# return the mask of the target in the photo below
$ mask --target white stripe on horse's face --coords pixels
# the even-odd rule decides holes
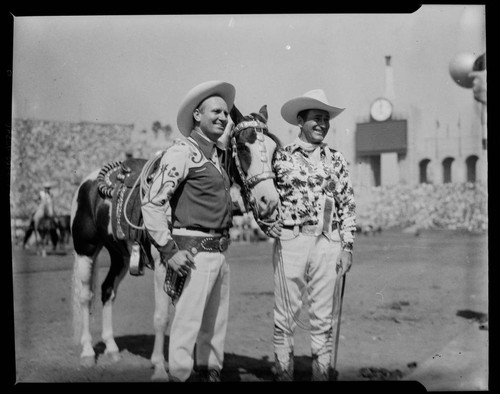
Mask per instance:
[[[261,134],[263,137],[263,141],[259,141],[257,138],[253,144],[246,142],[245,144],[248,148],[251,154],[252,159],[247,172],[247,177],[250,178],[260,174],[263,172],[272,172],[272,161],[274,152],[277,147],[276,143],[269,137],[267,135]]]
[[[250,151],[252,159],[247,172],[247,179],[261,174],[267,172],[272,172],[272,160],[274,152],[277,147],[276,143],[269,137],[264,134],[264,141],[255,140],[253,144],[247,143],[245,144]],[[270,178],[258,183],[253,187],[252,194],[254,195],[260,217],[264,218],[270,215],[278,205],[279,200],[279,196],[274,183],[274,179]],[[263,155],[265,156],[265,160],[263,160]]]

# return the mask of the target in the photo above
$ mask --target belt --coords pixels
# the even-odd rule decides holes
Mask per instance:
[[[230,242],[230,238],[225,235],[218,235],[211,237],[204,237],[181,235],[177,235],[173,234],[172,237],[176,243],[179,249],[188,251],[192,254],[195,255],[200,252],[204,252],[217,253],[224,252],[228,249]]]
[[[294,231],[295,234],[302,233],[306,235],[310,235],[315,234],[315,233],[317,229],[317,225],[285,225],[281,228]],[[332,231],[338,229],[338,222],[332,222]]]
[[[199,231],[207,233],[214,235],[223,235],[223,236],[228,234],[229,230],[228,228],[216,229],[207,228],[203,227],[196,227],[189,226],[185,227],[173,227],[182,230],[186,230]]]

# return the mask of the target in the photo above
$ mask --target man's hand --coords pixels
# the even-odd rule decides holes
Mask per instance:
[[[230,138],[234,125],[234,123],[231,117],[232,116],[227,116],[228,120],[223,134],[219,137],[217,142],[219,147],[225,149],[230,146]]]
[[[340,275],[346,274],[351,268],[352,264],[352,253],[345,250],[342,250],[337,260],[337,273]]]
[[[186,276],[190,273],[191,269],[195,269],[194,258],[191,253],[185,250],[178,250],[168,261],[167,259],[167,263],[180,277]]]
[[[272,238],[279,238],[281,235],[281,231],[283,226],[284,225],[280,222],[268,226],[270,227],[265,231],[266,235]]]

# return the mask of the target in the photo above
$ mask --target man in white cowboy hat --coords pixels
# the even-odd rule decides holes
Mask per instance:
[[[282,117],[289,123],[299,127],[299,135],[293,142],[275,153],[273,164],[281,205],[282,223],[267,230],[268,235],[275,238],[273,257],[275,290],[273,346],[275,355],[275,366],[274,371],[276,380],[293,380],[294,366],[293,362],[294,332],[296,326],[302,323],[298,318],[302,304],[302,296],[307,290],[312,359],[312,380],[335,380],[335,375],[330,362],[333,349],[334,293],[337,276],[348,272],[352,263],[352,254],[355,231],[355,201],[346,161],[341,153],[328,147],[324,140],[330,128],[330,122],[345,109],[330,105],[323,90],[316,89],[288,101],[281,108]]]
[[[43,185],[43,190],[39,193],[45,193],[50,194],[50,192],[52,185],[50,182],[45,182]]]
[[[209,81],[192,88],[181,102],[177,117],[177,125],[185,139],[179,139],[162,155],[159,169],[155,174],[150,187],[141,201],[144,223],[148,234],[167,267],[167,279],[172,275],[172,282],[165,282],[166,290],[177,307],[171,325],[169,347],[169,373],[171,380],[186,381],[193,372],[196,346],[196,364],[203,381],[219,381],[223,362],[229,300],[229,269],[224,253],[227,249],[229,238],[228,230],[232,223],[232,202],[230,194],[230,179],[221,156],[224,148],[218,141],[233,126],[229,114],[235,100],[235,89],[233,85],[218,81]],[[171,224],[167,218],[167,211],[170,205]],[[175,277],[180,280],[180,285],[176,287]]]
[[[55,215],[54,208],[54,203],[51,192],[52,184],[49,182],[45,182],[43,185],[43,190],[40,190],[39,195],[40,201],[45,201],[48,208],[48,210],[46,213],[49,217],[53,217]]]

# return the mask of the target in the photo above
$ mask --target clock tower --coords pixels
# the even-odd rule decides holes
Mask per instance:
[[[391,118],[392,114],[393,108],[392,102],[388,99],[384,97],[380,97],[373,101],[370,108],[370,115],[372,120],[377,121],[385,121]]]
[[[393,108],[393,102],[395,98],[394,84],[393,71],[391,64],[391,56],[385,56],[385,92],[383,96],[375,99],[372,103],[370,107],[370,112],[371,120],[380,122],[389,120],[392,116]]]
[[[357,124],[355,137],[356,143],[356,154],[358,163],[363,163],[370,168],[369,185],[376,186],[394,184],[400,181],[399,168],[401,160],[407,155],[407,121],[393,118],[393,113],[395,98],[393,72],[391,62],[391,56],[385,56],[385,89],[384,94],[372,100],[369,109],[369,121]]]

